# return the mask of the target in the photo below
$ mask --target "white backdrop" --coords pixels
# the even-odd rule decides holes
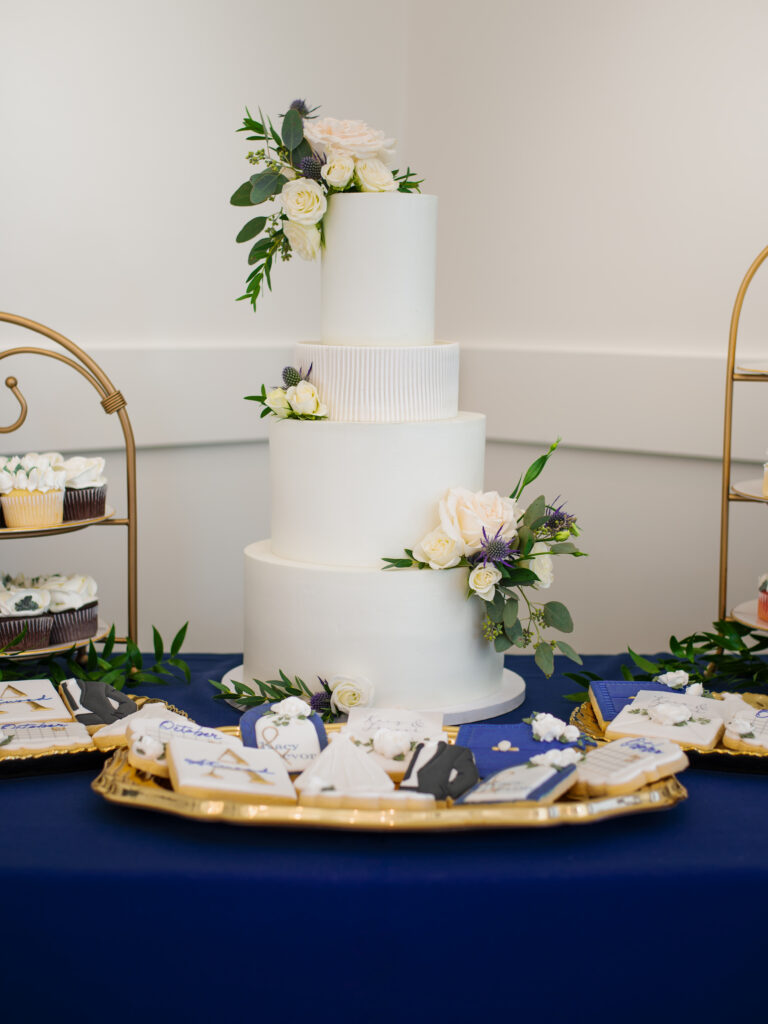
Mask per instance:
[[[706,626],[715,614],[724,356],[731,305],[743,272],[768,239],[764,114],[768,80],[763,51],[768,7],[744,0],[555,0],[473,3],[471,12],[431,0],[377,7],[344,0],[274,6],[257,0],[137,0],[129,6],[96,0],[0,0],[5,53],[0,64],[0,307],[52,325],[93,353],[126,396],[140,447],[140,615],[144,642],[153,622],[167,635],[189,618],[188,650],[239,650],[241,641],[241,551],[268,531],[267,455],[262,424],[242,396],[277,376],[294,340],[317,336],[319,268],[296,261],[275,271],[275,288],[255,317],[237,297],[247,272],[245,247],[233,243],[245,212],[228,207],[229,194],[250,174],[244,138],[235,133],[246,104],[279,114],[298,95],[338,116],[361,117],[399,137],[399,153],[441,198],[437,318],[440,337],[462,341],[462,405],[489,415],[487,486],[507,490],[526,461],[559,433],[565,444],[543,482],[581,516],[589,558],[564,565],[555,586],[578,620],[574,643],[585,651],[664,647],[668,635]],[[21,359],[7,364],[31,399],[30,422],[11,447],[107,451],[114,498],[120,494],[116,426],[68,375]],[[121,532],[94,531],[7,546],[3,569],[92,571],[99,580],[108,617],[124,615]],[[763,509],[734,508],[733,598],[751,596],[768,559]],[[735,440],[741,476],[754,476],[768,443],[761,388],[743,385]],[[768,282],[758,278],[744,311],[742,354],[767,359]],[[0,421],[15,418],[15,403],[2,394]],[[17,342],[20,332],[3,327],[3,343]]]

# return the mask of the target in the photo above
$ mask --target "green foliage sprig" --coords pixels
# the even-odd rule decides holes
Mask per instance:
[[[313,710],[320,714],[323,721],[331,723],[337,719],[331,708],[331,690],[326,681],[318,677],[322,689],[314,694],[300,677],[296,676],[293,683],[283,670],[279,670],[280,679],[263,681],[255,679],[253,681],[258,690],[258,694],[251,686],[241,682],[232,682],[231,688],[222,682],[210,679],[209,681],[219,692],[214,695],[214,700],[235,700],[245,708],[257,707],[269,703],[277,703],[291,696],[298,697],[308,702],[308,715]]]
[[[664,654],[657,660],[646,658],[628,648],[628,656],[635,668],[627,664],[621,666],[622,678],[635,682],[652,681],[659,675],[667,672],[684,671],[688,673],[690,683],[700,683],[709,690],[743,690],[750,691],[768,688],[768,663],[762,656],[768,649],[768,636],[754,632],[748,626],[730,620],[717,620],[710,631],[697,632],[681,639],[671,636],[669,642],[669,654]],[[595,673],[587,671],[580,673],[564,673],[583,688],[585,692],[564,695],[566,699],[578,704],[588,699],[587,689],[592,682],[604,678]]]

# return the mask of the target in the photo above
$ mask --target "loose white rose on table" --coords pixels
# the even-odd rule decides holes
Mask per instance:
[[[470,589],[479,597],[485,601],[492,601],[495,593],[495,589],[496,585],[502,577],[501,573],[498,569],[491,565],[485,567],[481,565],[471,571],[469,575],[468,582]]]
[[[299,384],[289,387],[286,392],[286,398],[291,409],[297,414],[323,417],[327,416],[327,407],[320,401],[318,392],[315,385],[306,380],[302,380]]]
[[[343,154],[350,156],[356,160],[377,159],[387,164],[394,154],[395,140],[386,137],[382,131],[372,128],[361,120],[340,120],[332,117],[304,120],[304,136],[314,151],[322,156],[339,155]]]
[[[656,677],[655,681],[674,689],[681,689],[689,684],[689,674],[683,670],[679,670],[664,673]]]
[[[307,226],[315,225],[325,214],[327,207],[327,202],[324,190],[317,181],[307,178],[299,178],[286,182],[280,194],[280,199],[283,211],[290,221]]]
[[[362,192],[391,192],[396,190],[397,185],[391,171],[379,159],[371,159],[367,160],[360,160],[355,163],[355,178]]]
[[[327,162],[321,167],[321,175],[330,187],[338,189],[344,189],[351,183],[355,169],[355,162],[353,157],[345,153],[330,153]]]
[[[318,256],[321,246],[321,237],[319,229],[313,225],[308,226],[288,219],[283,226],[283,231],[291,246],[292,251],[296,252],[299,257],[308,261],[314,260]]]
[[[266,396],[264,403],[269,409],[281,418],[285,418],[291,410],[285,390],[281,388],[276,388],[269,391]]]
[[[537,575],[539,579],[537,583],[532,583],[533,589],[547,589],[551,586],[554,579],[554,569],[553,560],[546,543],[540,542],[533,545],[529,559],[521,560],[520,567],[529,569]]]
[[[354,679],[347,677],[338,676],[328,680],[328,685],[331,692],[331,707],[336,713],[347,714],[352,708],[370,706],[373,701],[373,685],[365,679]]]
[[[418,562],[427,562],[432,569],[448,569],[456,566],[466,551],[463,542],[453,537],[448,536],[441,528],[436,528],[424,537],[416,546],[413,551],[414,557]]]
[[[516,537],[518,522],[523,513],[514,500],[500,496],[497,492],[472,492],[464,488],[458,487],[450,489],[439,504],[440,524],[446,534],[464,542],[467,555],[479,552],[483,541],[483,530],[488,538],[497,534],[504,540],[512,540]]]

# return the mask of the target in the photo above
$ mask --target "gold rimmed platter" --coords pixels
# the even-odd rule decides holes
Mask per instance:
[[[762,751],[735,750],[720,746],[711,750],[688,744],[680,743],[680,747],[689,754],[692,764],[704,767],[721,768],[749,771],[768,771],[768,752]],[[570,722],[578,727],[587,736],[599,742],[608,742],[595,714],[591,703],[588,698],[571,713]],[[757,710],[768,708],[768,694],[739,694]]]
[[[118,749],[116,745],[99,749],[92,740],[79,746],[66,748],[46,748],[25,753],[7,752],[0,746],[0,779],[4,776],[73,770],[91,763],[96,759],[103,758]],[[161,703],[171,712],[188,717],[187,713],[161,699],[128,694],[140,708],[148,703]]]
[[[655,783],[629,795],[588,799],[562,799],[551,805],[524,803],[501,806],[460,805],[423,811],[307,807],[299,805],[272,805],[190,797],[174,792],[168,780],[158,779],[134,768],[128,762],[126,749],[118,749],[104,765],[100,774],[92,783],[92,788],[110,802],[206,822],[241,825],[360,831],[401,832],[451,831],[543,827],[572,824],[585,824],[626,815],[672,808],[687,797],[687,791],[675,777]],[[226,735],[238,735],[238,727],[226,727],[221,730]]]
[[[115,509],[106,505],[104,515],[78,520],[69,520],[55,525],[44,527],[37,526],[23,527],[0,527],[0,538],[32,537],[71,532],[108,521],[115,516]]]

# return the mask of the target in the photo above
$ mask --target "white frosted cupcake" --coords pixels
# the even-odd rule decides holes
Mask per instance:
[[[0,647],[4,647],[13,653],[29,650],[44,648],[49,645],[52,625],[52,618],[48,611],[50,604],[50,593],[44,589],[19,589],[11,591],[0,591]],[[21,639],[13,642],[26,628],[26,631]]]
[[[63,470],[53,469],[48,458],[33,453],[22,458],[8,459],[0,472],[0,502],[6,527],[11,528],[55,526],[63,522],[65,474]]]
[[[56,575],[43,578],[39,583],[50,595],[49,610],[51,614],[52,622],[50,641],[52,645],[73,642],[93,637],[98,631],[97,583],[91,576],[77,575],[66,576]]]
[[[105,461],[102,457],[87,458],[80,456],[75,456],[63,462],[63,468],[66,475],[64,506],[64,521],[69,521],[93,518],[104,515],[106,506],[107,479],[104,475]]]

